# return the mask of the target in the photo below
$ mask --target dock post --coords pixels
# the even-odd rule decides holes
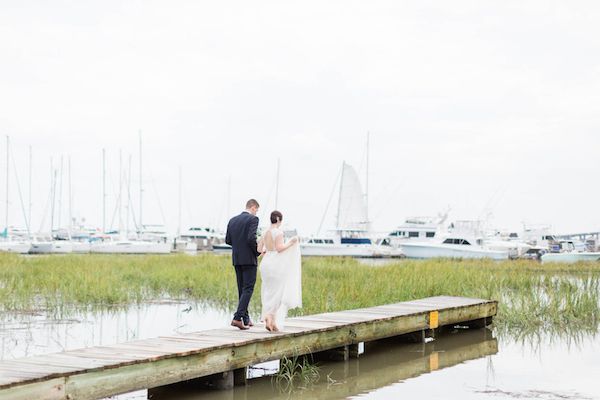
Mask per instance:
[[[233,372],[233,380],[234,386],[243,386],[247,384],[248,368],[246,367],[242,367],[244,368],[235,369]]]
[[[352,344],[348,345],[349,354],[349,358],[359,358],[360,353],[359,352],[359,345],[357,342],[356,344]]]

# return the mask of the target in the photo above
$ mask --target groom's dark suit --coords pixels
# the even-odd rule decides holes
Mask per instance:
[[[234,217],[229,221],[226,234],[226,243],[232,246],[232,259],[236,274],[239,300],[238,307],[233,319],[242,321],[246,326],[249,322],[248,305],[252,296],[256,280],[257,268],[257,258],[260,253],[257,250],[257,242],[256,240],[259,218],[245,211]]]

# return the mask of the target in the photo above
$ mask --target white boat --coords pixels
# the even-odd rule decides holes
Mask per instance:
[[[574,240],[562,240],[557,242],[552,246],[553,252],[549,252],[542,255],[541,258],[542,263],[554,262],[571,263],[589,261],[600,261],[600,252],[587,251],[585,248],[585,243]]]
[[[211,251],[212,250],[221,250],[228,247],[225,243],[225,235],[216,231],[217,230],[207,227],[191,227],[181,234],[180,238],[184,240],[193,242],[197,245],[197,250]]]
[[[348,230],[335,231],[333,235],[326,237],[314,237],[304,240],[301,244],[301,254],[304,256],[340,256],[364,258],[371,258],[388,257],[392,256],[393,249],[385,247],[381,245],[373,244],[370,238],[364,237],[365,231],[361,230],[356,231]]]
[[[176,238],[173,242],[173,246],[172,251],[181,253],[182,252],[193,252],[197,251],[197,245],[196,243],[192,241],[186,240],[180,238]]]
[[[433,258],[456,258],[479,259],[487,258],[495,260],[505,260],[509,258],[509,251],[501,250],[494,250],[484,246],[484,240],[480,238],[468,237],[460,235],[450,235],[436,242],[405,242],[400,244],[401,252],[408,258],[426,259]]]
[[[533,247],[533,246],[523,241],[516,232],[505,232],[495,231],[497,232],[488,233],[485,237],[485,246],[489,249],[494,250],[507,251],[509,254],[509,258],[513,259],[520,258],[524,258]]]
[[[329,235],[312,237],[303,239],[300,244],[302,256],[325,256],[370,257],[391,257],[394,250],[389,246],[382,246],[374,243],[371,237],[369,226],[366,196],[363,192],[358,176],[354,168],[344,162],[342,166],[336,227]]]
[[[31,246],[31,243],[27,241],[7,239],[8,240],[0,240],[0,252],[5,252],[21,254],[27,254]]]
[[[84,254],[86,253],[90,253],[91,247],[91,243],[88,241],[77,241],[73,240],[72,242],[71,240],[72,248],[72,252],[75,253],[80,253]]]
[[[446,232],[444,225],[448,215],[447,211],[445,214],[441,214],[436,217],[410,217],[406,219],[404,223],[388,234],[391,245],[396,247],[401,243],[408,241],[417,241],[422,242],[435,241],[435,239]]]
[[[90,253],[113,254],[169,254],[171,251],[171,243],[165,242],[137,241],[139,240],[116,240],[114,241],[98,242],[90,244]]]
[[[71,253],[73,250],[73,243],[69,240],[49,240],[47,241],[34,241],[31,243],[31,247],[29,251],[30,254],[62,254]]]
[[[563,263],[590,262],[596,262],[600,261],[600,252],[585,252],[570,251],[572,252],[550,253],[542,254],[541,259],[542,263],[558,262]]]

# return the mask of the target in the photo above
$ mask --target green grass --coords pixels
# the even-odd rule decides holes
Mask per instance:
[[[567,265],[561,264],[542,265],[533,261],[513,261],[507,262],[438,260],[420,261],[402,260],[386,266],[368,266],[351,259],[316,258],[303,260],[303,309],[291,312],[297,315],[371,306],[438,295],[451,295],[494,299],[500,302],[496,326],[502,331],[528,333],[546,330],[557,332],[596,332],[600,322],[600,263]],[[0,312],[24,312],[43,310],[64,316],[76,310],[123,306],[168,298],[204,301],[218,308],[233,309],[238,301],[234,273],[229,256],[203,255],[134,256],[80,255],[25,257],[0,253]],[[255,313],[260,311],[260,284],[259,280],[250,309]]]

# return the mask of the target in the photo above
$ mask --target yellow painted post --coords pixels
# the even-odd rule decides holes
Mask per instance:
[[[437,311],[431,311],[429,314],[429,327],[430,329],[434,329],[438,328],[439,324],[439,312]]]

